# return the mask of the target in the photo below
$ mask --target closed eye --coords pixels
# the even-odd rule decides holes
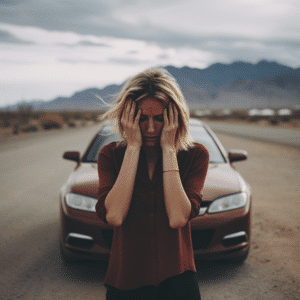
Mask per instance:
[[[146,121],[147,119],[148,118],[144,117],[141,116],[139,121],[142,122]]]
[[[160,116],[155,117],[156,120],[160,122],[163,122],[164,120],[163,116],[162,115]]]
[[[159,122],[163,122],[164,120],[163,115],[158,115],[154,117],[154,120]],[[144,121],[148,120],[148,117],[144,115],[141,115],[140,120],[140,122],[144,122]]]

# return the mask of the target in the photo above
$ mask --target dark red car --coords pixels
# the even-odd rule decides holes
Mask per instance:
[[[202,143],[210,150],[210,165],[205,183],[203,200],[198,217],[191,220],[192,237],[195,259],[223,259],[244,260],[248,255],[250,243],[251,188],[232,165],[233,162],[245,160],[248,154],[244,151],[237,150],[226,152],[218,139],[208,126],[196,119],[190,119],[190,132],[195,141]],[[113,133],[108,123],[103,123],[100,130],[91,142],[82,157],[79,152],[65,152],[63,158],[77,162],[75,169],[61,189],[60,198],[61,226],[61,254],[64,262],[80,259],[107,260],[109,256],[114,227],[104,223],[97,216],[95,210],[98,188],[97,156],[100,149],[106,144],[119,139]]]

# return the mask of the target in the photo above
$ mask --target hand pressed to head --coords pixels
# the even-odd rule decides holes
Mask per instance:
[[[147,98],[142,100],[137,104],[130,99],[125,106],[121,120],[127,139],[128,146],[129,145],[141,146],[142,144],[149,147],[160,146],[163,148],[168,147],[175,148],[175,138],[178,127],[178,112],[174,103],[170,101],[166,108],[161,102],[151,98]]]

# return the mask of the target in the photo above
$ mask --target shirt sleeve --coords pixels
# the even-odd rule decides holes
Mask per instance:
[[[187,176],[184,181],[183,186],[187,196],[191,203],[191,213],[189,219],[190,220],[197,216],[200,210],[200,206],[202,201],[204,184],[209,164],[209,151],[204,145],[198,144],[194,158],[192,162],[191,167],[188,172]]]
[[[96,212],[99,218],[103,220],[106,223],[108,223],[106,219],[106,209],[104,203],[107,195],[112,188],[117,178],[117,174],[114,163],[113,157],[113,153],[112,144],[108,144],[103,147],[100,151],[98,155],[97,163],[99,180],[98,199],[96,206]]]

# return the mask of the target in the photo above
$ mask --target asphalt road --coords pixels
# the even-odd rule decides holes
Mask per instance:
[[[65,150],[83,150],[97,130],[97,125],[83,128],[49,132],[6,142],[0,145],[0,174],[1,178],[0,193],[0,225],[1,229],[0,256],[0,299],[6,300],[13,299],[105,299],[105,289],[103,284],[108,263],[80,263],[67,267],[62,264],[59,253],[59,212],[58,197],[60,188],[76,164],[69,161],[63,160],[62,155]],[[248,258],[243,265],[234,265],[223,263],[197,262],[198,278],[203,300],[218,299],[284,299],[293,300],[300,299],[300,282],[299,271],[300,267],[299,250],[300,225],[299,220],[299,202],[300,154],[297,149],[255,141],[223,134],[218,134],[226,149],[234,148],[248,150],[249,160],[235,164],[237,168],[253,187],[253,220],[252,247]]]
[[[250,123],[246,124],[231,124],[219,122],[207,122],[211,128],[213,130],[217,133],[223,133],[235,136],[244,137],[256,140],[267,141],[276,144],[286,145],[291,147],[300,148],[300,129],[279,128],[275,126],[271,127],[252,126]]]

